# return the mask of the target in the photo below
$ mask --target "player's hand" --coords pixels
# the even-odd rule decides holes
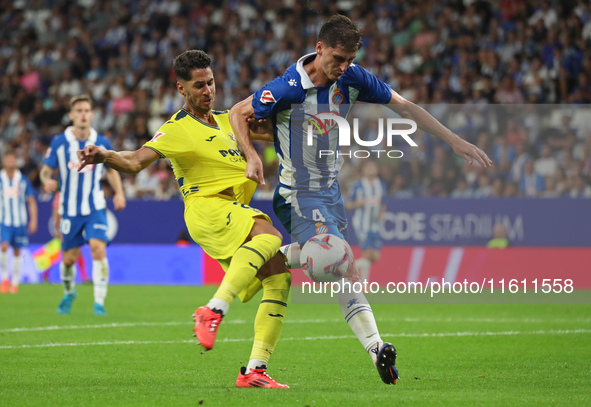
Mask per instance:
[[[30,235],[35,234],[38,228],[38,225],[36,220],[32,220],[29,222],[28,229]]]
[[[89,145],[82,150],[78,150],[77,153],[80,163],[79,172],[88,165],[104,163],[106,159],[107,150],[103,147],[94,145]]]
[[[115,194],[113,198],[114,209],[117,211],[125,209],[126,205],[126,199],[124,195],[122,194]]]
[[[52,193],[56,192],[57,188],[57,181],[53,179],[47,179],[43,184],[43,190],[44,188],[45,192]]]
[[[467,161],[469,165],[473,164],[474,159],[483,167],[491,167],[493,164],[492,160],[488,157],[486,153],[479,148],[472,144],[462,139],[458,139],[457,143],[451,146],[456,154],[462,157]]]
[[[256,134],[273,134],[273,128],[272,123],[268,118],[262,119],[256,119],[254,115],[245,118],[249,126],[250,131]]]
[[[252,180],[256,182],[261,185],[265,185],[265,182],[263,174],[263,166],[259,156],[255,154],[247,160],[245,175],[247,178]]]

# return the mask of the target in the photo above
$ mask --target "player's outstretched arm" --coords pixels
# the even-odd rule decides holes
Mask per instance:
[[[243,150],[247,161],[245,176],[250,179],[255,181],[261,185],[265,185],[263,174],[263,165],[252,143],[248,119],[254,116],[254,109],[252,106],[252,96],[238,103],[230,110],[229,115],[230,123],[236,135],[237,140]]]
[[[462,139],[444,126],[426,111],[419,106],[405,99],[396,92],[392,90],[392,96],[389,107],[402,117],[415,121],[418,127],[424,131],[435,135],[450,145],[456,154],[464,158],[471,165],[474,159],[479,162],[481,166],[486,167],[492,166],[492,160],[488,157],[486,153],[474,145]]]
[[[111,150],[108,150],[101,146],[89,145],[82,150],[78,150],[77,154],[81,165],[79,171],[83,169],[87,165],[104,163],[111,168],[117,171],[127,173],[138,173],[150,164],[160,158],[159,154],[150,148],[144,147],[134,151],[123,151],[119,152]]]

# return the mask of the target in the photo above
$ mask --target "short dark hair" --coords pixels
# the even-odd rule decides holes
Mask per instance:
[[[92,99],[89,95],[85,94],[75,96],[71,98],[69,103],[71,111],[75,105],[80,102],[87,102],[91,105],[91,109],[93,107],[93,103]]]
[[[353,50],[357,51],[361,48],[362,40],[361,42],[362,37],[361,33],[355,24],[347,17],[343,15],[336,14],[327,21],[321,28],[318,37],[318,41],[322,41],[326,47],[334,48],[340,45],[347,50]]]
[[[204,69],[211,68],[212,62],[211,58],[202,50],[188,50],[177,56],[173,61],[173,69],[177,78],[181,80],[187,81],[191,80],[193,70],[198,69]]]
[[[17,154],[15,150],[11,148],[8,148],[4,153],[3,157],[10,156],[17,157]]]

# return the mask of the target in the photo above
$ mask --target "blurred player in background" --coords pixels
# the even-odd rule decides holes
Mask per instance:
[[[52,202],[52,217],[54,228],[53,237],[59,239],[61,244],[62,235],[60,229],[61,215],[59,214],[60,200],[60,194],[58,190],[54,195]],[[83,283],[88,283],[89,281],[86,265],[86,262],[83,255],[81,254],[76,261],[76,263],[80,272],[80,276]],[[43,272],[43,281],[49,282],[49,274],[52,267]]]
[[[88,146],[79,152],[83,170],[86,165],[104,163],[120,172],[137,173],[159,158],[169,158],[184,198],[186,223],[191,236],[209,256],[217,260],[225,271],[223,280],[210,302],[195,311],[195,335],[206,351],[213,348],[218,328],[232,301],[237,297],[247,303],[262,287],[263,295],[255,320],[254,344],[248,365],[242,368],[235,384],[240,387],[287,388],[266,374],[267,364],[281,333],[292,276],[285,266],[283,256],[278,252],[283,237],[272,225],[268,215],[247,205],[256,189],[256,183],[245,177],[246,162],[241,155],[226,111],[213,111],[215,84],[210,58],[204,51],[188,50],[174,59],[173,68],[177,78],[177,88],[186,100],[183,108],[172,116],[143,147],[135,151],[113,152],[101,146]],[[259,126],[253,123],[252,128],[258,131]]]
[[[38,221],[38,214],[37,205],[31,183],[18,169],[16,153],[9,151],[4,154],[2,161],[3,168],[0,172],[0,200],[1,228],[0,232],[1,240],[0,266],[2,278],[2,282],[0,286],[0,292],[5,294],[9,291],[14,294],[18,293],[19,276],[21,265],[20,249],[29,245],[29,234],[33,234],[37,231]],[[9,246],[13,248],[12,279],[10,283],[8,278],[7,251]]]
[[[382,242],[379,230],[386,208],[387,186],[379,179],[378,174],[379,169],[376,161],[365,159],[361,165],[362,178],[352,186],[346,204],[346,208],[354,211],[352,222],[359,244],[363,252],[362,258],[356,261],[360,271],[362,280],[369,281],[371,264],[379,260]]]
[[[69,116],[73,124],[53,139],[40,174],[41,180],[46,192],[56,192],[58,183],[52,178],[53,170],[58,168],[60,181],[60,203],[58,212],[61,217],[60,226],[62,237],[62,261],[60,265],[60,274],[65,293],[58,307],[58,314],[69,314],[73,301],[76,297],[74,264],[80,256],[80,248],[85,242],[89,244],[93,261],[92,268],[92,276],[94,287],[94,303],[93,312],[97,315],[106,315],[104,304],[107,293],[109,274],[109,264],[106,255],[106,247],[109,241],[107,234],[106,201],[100,182],[106,167],[102,164],[88,166],[79,172],[80,163],[76,152],[90,144],[103,146],[107,149],[111,149],[111,144],[107,139],[97,133],[90,125],[93,115],[91,98],[85,94],[71,98]],[[106,169],[107,179],[115,192],[113,200],[115,210],[125,209],[126,202],[119,173],[112,169]]]
[[[275,148],[280,161],[280,177],[273,201],[275,213],[301,248],[310,238],[319,234],[317,223],[321,222],[323,232],[347,239],[347,221],[341,191],[336,178],[344,160],[335,154],[319,158],[317,149],[338,150],[338,127],[331,130],[326,138],[317,138],[313,146],[306,146],[302,126],[291,127],[292,104],[302,104],[309,108],[316,105],[329,106],[330,110],[346,117],[352,104],[359,102],[386,104],[404,118],[414,120],[419,128],[440,138],[449,144],[457,154],[465,158],[470,164],[475,159],[484,167],[491,166],[491,161],[483,151],[462,139],[445,127],[424,110],[402,97],[368,71],[353,63],[361,45],[361,35],[354,23],[343,15],[334,15],[320,30],[315,53],[303,56],[280,77],[267,84],[253,95],[233,107],[230,113],[231,122],[240,143],[244,148],[247,161],[246,176],[264,185],[262,163],[249,138],[248,126],[244,119],[253,117],[257,120],[272,119],[275,127]],[[382,380],[387,384],[395,384],[398,374],[395,365],[396,351],[392,344],[382,341],[371,309],[363,293],[338,293],[338,301],[344,317],[375,364]],[[299,264],[299,254],[293,257]],[[291,250],[292,254],[299,250]]]

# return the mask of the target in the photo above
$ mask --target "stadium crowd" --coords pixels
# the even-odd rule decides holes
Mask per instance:
[[[584,125],[585,110],[572,107],[591,103],[591,5],[588,0],[414,1],[406,2],[337,0],[224,0],[220,1],[160,0],[99,1],[95,0],[0,0],[0,151],[17,150],[20,168],[39,189],[39,170],[52,137],[66,127],[69,97],[88,92],[96,102],[93,127],[110,139],[115,150],[134,150],[150,139],[160,125],[182,106],[183,99],[176,91],[171,59],[186,49],[203,49],[213,57],[216,80],[216,108],[227,109],[279,75],[302,55],[315,51],[316,35],[326,16],[339,12],[350,16],[363,31],[363,46],[355,60],[409,100],[424,106],[456,132],[485,150],[497,164],[492,171],[466,165],[434,138],[419,132],[414,136],[420,148],[405,150],[405,160],[380,159],[380,172],[392,195],[402,198],[422,196],[453,197],[591,197],[591,129]],[[168,164],[161,160],[137,176],[123,176],[127,199],[169,199],[181,196]],[[269,197],[277,180],[276,157],[271,146],[258,145],[265,166],[267,186],[259,190],[259,197]],[[344,160],[343,179],[356,180],[358,160]],[[506,108],[509,103],[533,107],[521,116]],[[560,103],[560,108],[548,113],[545,106]],[[482,125],[474,125],[474,117],[485,118]],[[460,113],[450,113],[456,105],[464,108]]]

